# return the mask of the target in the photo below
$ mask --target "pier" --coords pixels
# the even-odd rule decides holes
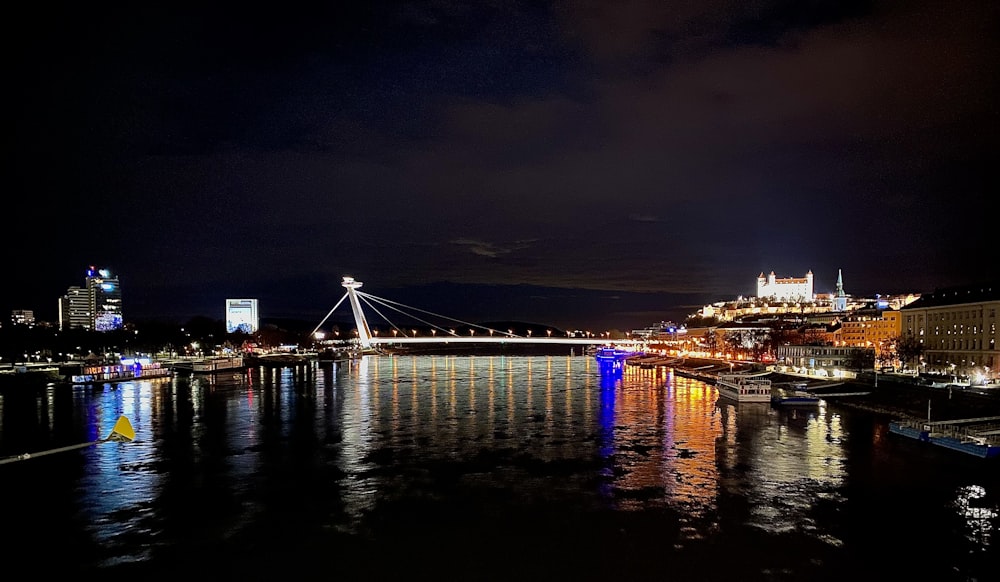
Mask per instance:
[[[983,458],[1000,458],[1000,415],[979,417],[933,421],[909,420],[894,421],[889,424],[890,432],[920,441]]]

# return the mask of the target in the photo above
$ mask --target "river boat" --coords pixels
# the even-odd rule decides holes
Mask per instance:
[[[762,402],[767,403],[771,401],[772,390],[771,381],[758,375],[746,374],[733,374],[727,373],[718,375],[716,385],[720,395],[736,402]]]
[[[628,359],[643,355],[643,352],[630,351],[619,347],[610,346],[606,346],[598,349],[595,355],[601,374],[619,374],[623,372]]]
[[[154,361],[148,358],[123,358],[116,364],[100,363],[86,363],[64,369],[63,373],[67,380],[74,384],[96,384],[111,383],[143,379],[164,378],[170,377],[174,374],[171,369],[160,362]]]
[[[245,367],[244,361],[242,356],[223,356],[221,357],[213,357],[195,361],[191,365],[192,372],[197,373],[214,373],[222,371],[229,371],[241,369]]]
[[[804,386],[794,384],[787,386],[772,386],[771,403],[777,406],[799,406],[814,407],[819,405],[821,400],[820,397],[805,390]]]
[[[983,418],[933,422],[917,420],[905,420],[893,421],[888,424],[890,433],[982,458],[1000,458],[1000,430],[997,426],[998,417]]]

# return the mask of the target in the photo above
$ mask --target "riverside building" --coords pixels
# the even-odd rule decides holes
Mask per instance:
[[[922,372],[936,373],[968,378],[974,382],[984,381],[995,382],[1000,376],[1000,353],[998,349],[998,313],[1000,309],[1000,280],[982,284],[942,289],[923,295],[917,300],[902,308],[902,336],[918,339],[923,348],[920,365]]]
[[[891,347],[894,340],[901,335],[902,321],[902,314],[899,310],[866,311],[862,310],[841,320],[839,328],[833,332],[833,345],[866,348],[874,349],[876,363],[895,366],[897,362],[886,361],[892,353]]]

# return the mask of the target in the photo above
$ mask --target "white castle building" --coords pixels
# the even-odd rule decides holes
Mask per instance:
[[[757,279],[757,299],[771,299],[781,301],[808,302],[814,301],[813,274],[810,269],[803,278],[777,278],[773,270],[766,277],[762,271]]]

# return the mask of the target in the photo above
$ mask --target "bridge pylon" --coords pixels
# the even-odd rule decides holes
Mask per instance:
[[[362,282],[356,280],[352,277],[348,276],[344,276],[342,282],[342,286],[346,288],[357,328],[359,341],[361,346],[366,349],[372,347],[372,334],[367,321],[362,310],[356,290],[362,286]]]

